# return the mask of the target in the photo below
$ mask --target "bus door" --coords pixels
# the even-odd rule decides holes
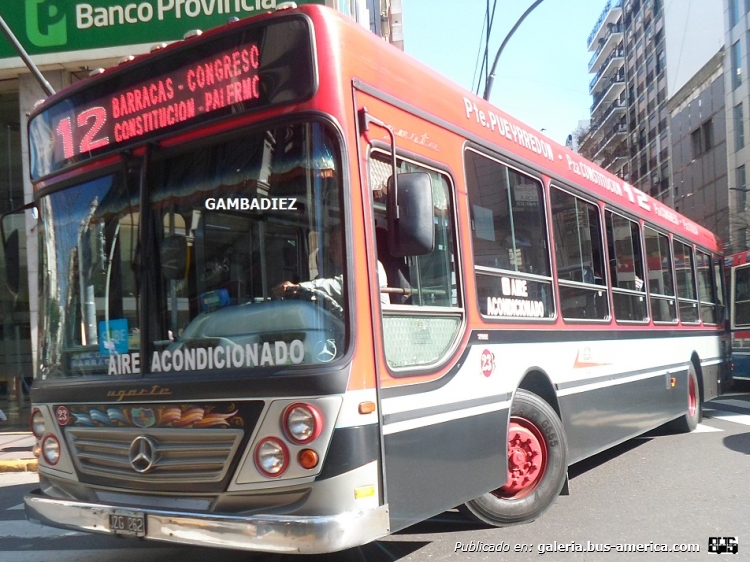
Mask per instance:
[[[451,359],[461,353],[458,344],[464,324],[464,307],[458,285],[460,276],[452,182],[449,172],[431,160],[405,156],[392,160],[392,148],[397,135],[390,135],[390,143],[382,142],[384,129],[373,124],[360,138],[363,197],[370,205],[369,246],[372,296],[379,408],[381,419],[385,499],[387,503],[393,532],[476,497],[504,483],[505,426],[499,411],[475,416],[471,407],[488,398],[468,395],[482,390],[462,379],[470,374],[458,365],[451,366]],[[409,227],[394,219],[395,193],[392,175],[396,165],[399,212],[414,217],[426,213],[431,238],[423,248],[417,240],[425,232],[404,231]],[[438,137],[440,133],[427,122],[390,110],[390,130],[417,128],[424,137]],[[414,148],[399,136],[405,152]],[[417,202],[427,198],[426,208]],[[410,208],[409,197],[418,201]]]

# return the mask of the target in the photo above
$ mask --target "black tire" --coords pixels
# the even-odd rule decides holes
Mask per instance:
[[[511,483],[507,482],[504,486],[468,502],[459,508],[466,515],[485,524],[498,527],[532,521],[543,513],[558,497],[566,480],[567,466],[564,429],[560,420],[553,408],[539,396],[525,390],[518,390],[513,401],[511,412],[511,424],[537,434],[539,445],[543,444],[545,457],[543,466],[527,487],[514,491]],[[519,447],[512,448],[512,442],[519,443],[513,439],[508,443],[509,467],[513,466],[510,457],[519,453]],[[520,435],[512,428],[508,431],[516,435]],[[522,453],[528,449],[521,449]]]
[[[682,416],[667,424],[667,428],[671,431],[677,433],[689,433],[695,430],[697,426],[702,420],[702,407],[697,376],[693,363],[691,362],[688,370],[687,401],[687,412]]]

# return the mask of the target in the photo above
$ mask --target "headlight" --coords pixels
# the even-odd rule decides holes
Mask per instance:
[[[32,413],[30,420],[31,431],[37,439],[41,439],[45,432],[45,422],[44,417],[40,410],[37,407]]]
[[[283,417],[284,421],[284,427],[288,437],[293,441],[299,444],[305,444],[309,443],[319,436],[322,430],[323,424],[322,414],[314,407],[310,405],[302,403],[291,404],[286,410]]]
[[[45,460],[51,465],[55,465],[59,461],[61,449],[60,448],[60,444],[56,437],[52,435],[48,435],[42,443],[42,454]]]
[[[256,447],[255,452],[255,463],[258,470],[267,477],[279,477],[285,472],[289,464],[289,453],[287,448],[282,441],[273,437],[267,437],[260,442]]]

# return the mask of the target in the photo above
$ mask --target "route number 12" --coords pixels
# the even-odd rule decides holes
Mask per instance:
[[[107,114],[105,108],[101,107],[94,107],[83,111],[77,115],[76,121],[78,129],[88,128],[80,142],[78,154],[86,152],[108,145],[110,141],[108,136],[97,139],[94,138],[101,130],[107,120]],[[72,125],[70,116],[60,120],[55,132],[61,137],[62,141],[64,158],[68,159],[73,158],[76,154],[74,147]],[[90,120],[94,122],[89,125]]]

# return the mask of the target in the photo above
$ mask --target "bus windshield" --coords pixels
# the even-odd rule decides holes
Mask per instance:
[[[148,163],[130,162],[123,170],[48,194],[40,200],[43,285],[42,377],[58,377],[204,371],[291,366],[330,362],[344,353],[346,312],[341,177],[336,137],[319,123],[304,122],[245,133],[239,138],[167,156],[153,154]]]

